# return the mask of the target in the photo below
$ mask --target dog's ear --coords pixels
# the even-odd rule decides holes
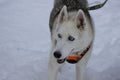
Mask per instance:
[[[86,24],[86,20],[84,12],[81,10],[79,10],[76,16],[75,21],[77,25],[77,28],[81,29],[79,30],[84,30],[84,28]]]
[[[67,8],[68,7],[64,6],[63,7],[61,10],[59,15],[58,16],[58,23],[60,23],[66,20],[67,20],[68,17]]]

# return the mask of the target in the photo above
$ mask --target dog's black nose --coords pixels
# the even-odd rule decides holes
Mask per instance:
[[[54,54],[55,59],[56,58],[60,58],[62,55],[60,51],[55,51]]]

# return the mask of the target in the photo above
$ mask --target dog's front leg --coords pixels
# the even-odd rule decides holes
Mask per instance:
[[[82,65],[76,64],[76,80],[83,80],[84,72],[86,66],[83,64]]]
[[[48,64],[49,68],[48,66],[49,70],[49,80],[56,80],[57,79],[57,75],[60,67],[60,64],[57,63],[55,59],[51,59],[49,62],[49,66]]]
[[[76,80],[84,80],[83,77],[84,79],[84,74],[86,67],[88,61],[91,55],[91,48],[88,53],[83,57],[83,59],[76,64]]]

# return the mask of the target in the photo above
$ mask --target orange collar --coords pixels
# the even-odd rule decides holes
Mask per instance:
[[[83,58],[84,56],[89,50],[91,46],[91,43],[81,54],[73,56],[68,56],[66,59],[67,62],[73,64],[77,63],[77,62]]]

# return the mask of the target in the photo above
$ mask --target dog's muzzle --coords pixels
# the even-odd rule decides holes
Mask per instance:
[[[66,61],[69,63],[74,64],[80,61],[89,50],[91,46],[91,44],[83,50],[81,54],[78,53],[80,52],[76,52],[76,55],[72,56],[69,56],[63,59],[57,59],[57,62],[60,64],[64,63]]]
[[[64,63],[66,59],[65,58],[63,59],[57,59],[57,62],[60,64]]]

